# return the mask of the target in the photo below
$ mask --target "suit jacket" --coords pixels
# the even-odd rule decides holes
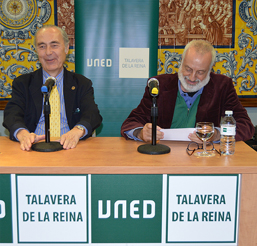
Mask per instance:
[[[236,121],[236,140],[247,140],[253,137],[254,131],[254,127],[245,109],[240,102],[237,95],[231,78],[222,75],[211,73],[209,83],[204,88],[198,106],[196,117],[196,122],[201,122],[206,121],[214,123],[215,127],[220,127],[221,116],[224,116],[226,110],[233,110],[233,115]],[[170,128],[172,122],[176,101],[178,90],[178,74],[164,74],[162,75],[155,76],[159,81],[159,95],[157,99],[158,113],[157,125],[163,128]],[[122,136],[127,137],[124,132],[138,127],[142,127],[147,123],[151,122],[151,114],[152,98],[149,92],[149,88],[146,86],[144,95],[140,103],[137,108],[133,110],[123,124],[122,123],[121,132]]]
[[[12,98],[8,103],[4,111],[4,119],[3,126],[9,130],[11,140],[16,140],[13,135],[16,130],[20,128],[28,129],[30,132],[34,132],[36,128],[42,112],[43,96],[41,89],[43,82],[42,68],[34,72],[20,76],[13,81],[12,90]],[[91,81],[82,75],[76,74],[68,71],[64,68],[63,89],[64,97],[67,121],[70,129],[72,129],[75,125],[80,124],[86,127],[89,133],[84,138],[91,136],[93,131],[101,124],[102,119],[97,106],[94,101],[94,94]]]

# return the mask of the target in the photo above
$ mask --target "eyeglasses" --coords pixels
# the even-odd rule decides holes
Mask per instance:
[[[190,142],[187,147],[186,151],[189,156],[191,156],[195,151],[199,149],[203,149],[203,145],[201,144],[199,144],[195,142]],[[215,148],[212,142],[207,142],[206,145],[206,151],[215,151],[220,155],[222,154],[216,149]]]

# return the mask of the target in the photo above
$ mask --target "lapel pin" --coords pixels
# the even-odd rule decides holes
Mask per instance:
[[[75,90],[75,86],[72,86],[71,89],[74,90]]]
[[[80,108],[76,108],[75,113],[79,113],[80,112]]]

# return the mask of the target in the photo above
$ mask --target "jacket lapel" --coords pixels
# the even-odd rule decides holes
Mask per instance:
[[[39,121],[39,119],[42,113],[43,97],[43,95],[41,91],[41,88],[43,84],[43,80],[42,69],[41,67],[40,69],[35,71],[32,75],[30,83],[29,88],[32,98],[33,101],[36,108],[36,117]]]
[[[210,117],[208,117],[209,109],[209,108],[213,99],[214,91],[214,82],[212,78],[211,77],[209,83],[205,86],[199,102],[196,118],[196,121],[206,121],[206,119],[207,117],[209,122],[210,121],[213,119]]]
[[[163,89],[163,93],[161,97],[160,106],[159,108],[158,106],[158,110],[161,110],[164,111],[159,114],[163,116],[159,123],[165,127],[168,128],[170,128],[172,122],[177,95],[178,89],[178,80],[177,76],[173,76],[171,80],[169,76],[170,81],[167,81],[169,82],[164,84],[166,85]],[[166,113],[169,112],[169,114]]]
[[[63,85],[64,95],[65,105],[66,115],[69,126],[70,128],[72,124],[72,114],[75,112],[73,112],[75,100],[76,100],[76,94],[78,87],[78,85],[75,79],[74,78],[73,73],[72,73],[68,71],[64,68],[64,76]]]

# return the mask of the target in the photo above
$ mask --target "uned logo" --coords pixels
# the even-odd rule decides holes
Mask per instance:
[[[110,59],[87,59],[87,67],[112,67],[112,60]]]
[[[1,200],[0,201],[0,219],[4,218],[6,214],[5,211],[5,202]]]
[[[139,214],[139,207],[140,202],[139,200],[135,200],[131,202],[129,206],[127,206],[127,201],[125,200],[117,200],[114,204],[114,217],[116,220],[119,216],[118,213],[119,207],[121,207],[122,213],[122,217],[124,220],[127,216],[127,211],[129,208],[130,212],[130,217],[134,219],[139,219],[140,215]],[[143,200],[143,212],[142,214],[144,219],[151,219],[155,217],[155,202],[151,200]],[[102,219],[106,219],[110,217],[111,215],[111,201],[109,200],[106,201],[106,212],[104,215],[103,210],[103,201],[99,199],[98,204],[98,218]]]

